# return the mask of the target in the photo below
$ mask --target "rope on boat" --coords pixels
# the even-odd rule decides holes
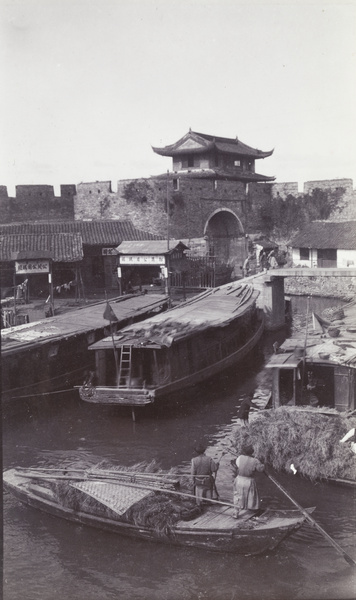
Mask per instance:
[[[27,390],[33,387],[56,381],[57,380],[63,378],[63,375],[69,376],[75,373],[80,373],[91,367],[92,366],[88,364],[71,371],[66,371],[66,372],[59,375],[58,376],[36,382],[30,383],[26,385],[14,388],[11,390],[7,390],[6,393],[15,392],[16,390],[20,390],[25,389]]]
[[[32,398],[36,396],[46,396],[53,395],[61,393],[69,392],[73,392],[73,388],[69,388],[69,389],[55,391],[51,392],[39,393],[34,392],[31,394],[27,395],[15,396],[11,396],[11,399],[15,399]]]

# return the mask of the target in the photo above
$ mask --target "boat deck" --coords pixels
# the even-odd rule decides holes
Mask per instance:
[[[291,522],[291,511],[286,511],[280,510],[271,512],[268,508],[262,511],[246,510],[242,511],[236,520],[233,516],[234,509],[232,507],[219,505],[210,505],[204,509],[204,512],[196,518],[189,521],[178,521],[175,528],[182,531],[195,530],[228,531],[239,529],[246,530],[253,530],[281,528],[290,526]],[[300,516],[296,512],[294,516],[296,521],[300,520]]]
[[[1,356],[17,353],[23,349],[35,347],[42,344],[72,337],[109,327],[109,321],[102,316],[107,303],[103,301],[96,304],[85,306],[63,314],[32,323],[4,329],[1,332]],[[122,327],[130,321],[136,320],[160,311],[160,306],[167,302],[167,297],[154,294],[143,294],[138,296],[122,297],[110,300],[110,305],[117,319],[117,323]]]
[[[205,509],[203,513],[194,519],[189,521],[179,521],[176,525],[177,528],[182,529],[204,529],[208,528],[219,529],[229,529],[236,524],[237,520],[233,518],[233,509],[230,507],[217,506],[210,506]]]

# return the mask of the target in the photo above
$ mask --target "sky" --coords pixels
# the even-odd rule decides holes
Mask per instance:
[[[276,177],[278,182],[344,178],[352,178],[356,186],[356,1],[290,1],[244,0],[0,0],[0,55],[2,89],[0,99],[2,120],[0,152],[0,185],[6,185],[11,196],[16,184],[61,184],[145,177],[162,173],[171,167],[171,159],[154,154],[152,147],[173,144],[190,130],[239,139],[246,144],[265,151],[275,148],[273,156],[257,162],[256,172]]]

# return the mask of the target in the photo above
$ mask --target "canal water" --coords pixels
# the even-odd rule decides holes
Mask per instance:
[[[289,600],[350,599],[356,596],[356,572],[316,530],[307,525],[269,554],[255,557],[237,556],[134,540],[67,522],[22,505],[5,490],[3,497],[4,547],[3,584],[4,600]],[[216,482],[221,498],[232,500],[232,477],[229,465],[232,455],[221,456],[238,425],[237,412],[241,395],[269,385],[269,373],[263,367],[275,341],[283,342],[283,332],[265,335],[262,347],[232,372],[177,398],[170,406],[163,405],[142,413],[134,425],[129,410],[91,405],[80,401],[76,391],[44,398],[31,398],[3,408],[3,468],[64,465],[94,466],[100,463],[129,466],[142,461],[157,460],[164,469],[175,465],[188,470],[195,442],[203,440],[208,444],[207,454],[221,460]],[[302,506],[316,506],[313,518],[356,560],[355,530],[355,492],[351,489],[307,481],[295,476],[278,474],[277,479]],[[264,506],[293,508],[290,501],[261,473],[258,482]],[[305,301],[297,299],[294,315],[296,323],[305,313]]]

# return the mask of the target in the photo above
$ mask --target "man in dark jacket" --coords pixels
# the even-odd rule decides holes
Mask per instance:
[[[259,408],[252,400],[250,396],[245,396],[243,399],[238,412],[238,418],[240,419],[241,423],[244,426],[248,426],[250,408],[253,407],[258,409]]]
[[[218,470],[219,464],[214,462],[213,459],[205,455],[205,447],[202,445],[196,445],[195,450],[198,455],[191,460],[191,474],[193,479],[193,483],[195,488],[196,504],[200,507],[204,498],[212,498],[212,495],[214,484],[213,474]]]

